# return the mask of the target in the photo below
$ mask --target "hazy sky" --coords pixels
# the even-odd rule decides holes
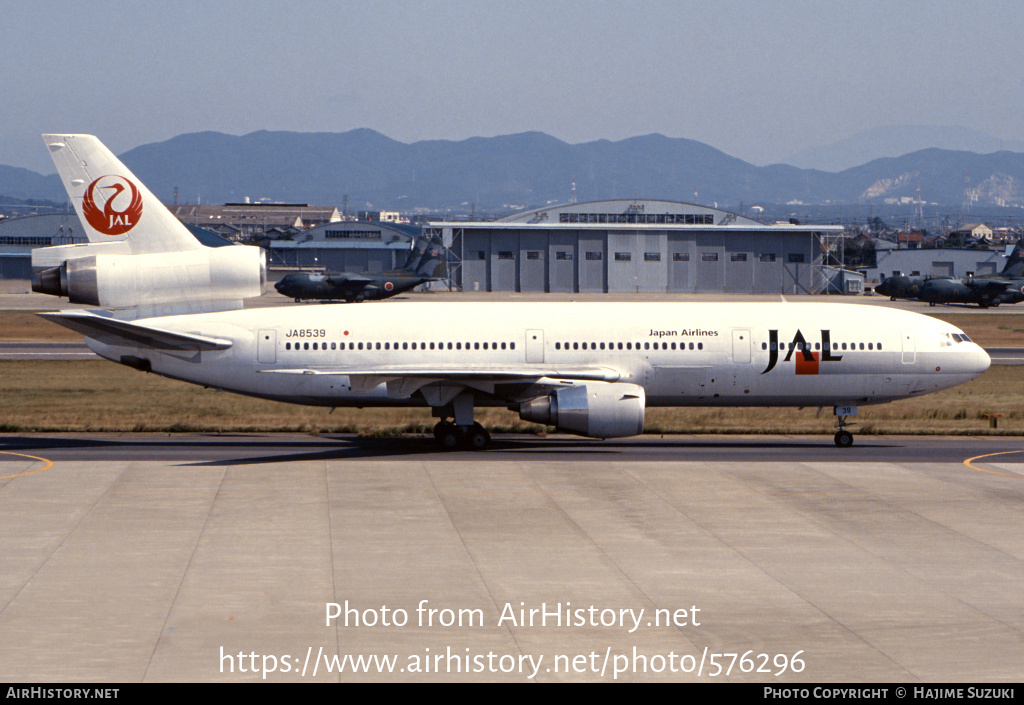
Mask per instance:
[[[119,153],[138,145],[204,129],[241,135],[258,129],[338,132],[366,126],[403,142],[542,131],[572,143],[656,133],[699,140],[758,165],[778,160],[807,147],[830,143],[870,127],[899,124],[962,125],[1008,140],[1024,140],[1024,4],[1019,0],[841,0],[701,0],[503,0],[315,0],[91,1],[0,0],[0,163],[54,172],[39,136],[40,132],[93,132]]]

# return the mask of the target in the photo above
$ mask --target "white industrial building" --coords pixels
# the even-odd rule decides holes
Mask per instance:
[[[883,247],[879,241],[875,248],[876,267],[863,269],[869,280],[880,281],[888,277],[901,275],[917,277],[933,276],[946,277],[957,277],[980,276],[997,273],[1002,270],[1006,260],[1003,251],[983,248],[903,249],[892,247]]]

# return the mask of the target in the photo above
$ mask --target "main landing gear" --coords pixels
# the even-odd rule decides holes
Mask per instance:
[[[490,444],[490,435],[479,422],[474,422],[470,425],[458,425],[446,419],[435,425],[434,436],[441,448],[445,450],[455,450],[465,448],[473,450],[482,450]]]
[[[433,416],[441,419],[434,428],[434,436],[442,450],[458,450],[463,449],[484,450],[490,443],[490,435],[480,423],[474,421],[474,394],[468,390],[462,390],[450,398],[450,403],[432,405]]]

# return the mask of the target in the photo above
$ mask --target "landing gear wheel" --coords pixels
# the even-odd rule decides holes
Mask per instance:
[[[463,435],[457,427],[452,426],[451,428],[443,431],[438,440],[441,446],[444,450],[454,450],[460,447],[463,439]]]
[[[490,444],[490,435],[479,423],[475,423],[466,436],[468,447],[473,450],[483,450]]]
[[[835,445],[840,448],[847,448],[853,445],[854,438],[852,433],[846,430],[846,426],[850,425],[847,420],[851,416],[856,414],[856,406],[852,404],[847,404],[843,405],[838,405],[834,407],[838,425],[838,430],[834,437]]]
[[[440,422],[435,425],[433,432],[435,439],[444,450],[453,450],[459,446],[463,435],[455,424],[445,420]]]
[[[834,437],[835,445],[840,448],[847,448],[852,446],[854,438],[852,433],[844,430],[839,430]]]
[[[475,423],[471,426],[460,426],[445,420],[435,424],[433,434],[440,447],[444,450],[454,450],[464,448],[475,450],[483,450],[488,446],[491,440],[490,435],[479,423]]]

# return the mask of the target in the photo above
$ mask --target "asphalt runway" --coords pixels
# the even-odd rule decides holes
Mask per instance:
[[[0,681],[29,681],[637,681],[882,682],[1021,681],[1024,669],[1024,443],[1016,439],[859,437],[851,449],[837,450],[829,437],[648,437],[611,443],[566,437],[501,437],[488,452],[438,453],[427,439],[363,439],[347,436],[5,434],[0,437]]]

